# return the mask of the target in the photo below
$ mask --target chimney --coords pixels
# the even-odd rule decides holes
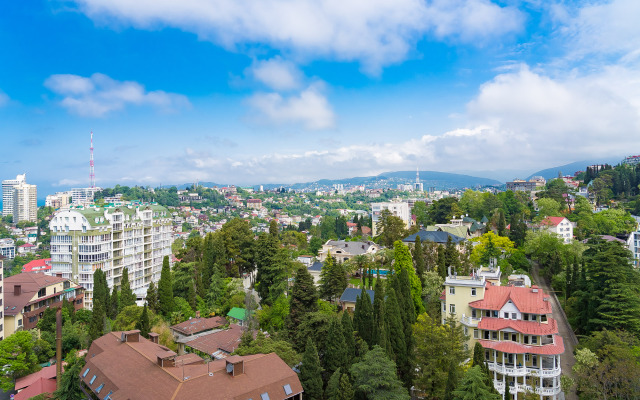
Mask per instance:
[[[121,341],[124,342],[139,342],[140,334],[140,330],[134,330],[130,331],[123,331],[121,335]]]
[[[238,356],[232,356],[227,358],[226,359],[226,370],[228,374],[235,377],[244,373],[244,362],[242,357]]]
[[[14,296],[18,296],[21,295],[21,285],[14,285]]]
[[[159,334],[154,332],[150,332],[148,336],[149,336],[149,340],[154,343],[157,344],[159,343]]]

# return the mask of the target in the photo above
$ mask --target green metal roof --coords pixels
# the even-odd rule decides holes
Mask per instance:
[[[234,307],[228,312],[227,316],[238,320],[244,321],[246,318],[246,310],[242,308]]]

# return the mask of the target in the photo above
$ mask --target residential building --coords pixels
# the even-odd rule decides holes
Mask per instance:
[[[171,230],[171,214],[167,209],[154,203],[148,204],[129,203],[121,206],[78,206],[56,212],[50,221],[51,243],[52,274],[59,274],[85,287],[85,308],[92,309],[93,303],[93,274],[97,268],[105,272],[109,288],[119,287],[123,270],[127,268],[131,287],[140,303],[145,299],[147,289],[150,283],[159,281],[163,258],[170,255],[173,238]]]
[[[262,200],[260,199],[247,199],[246,202],[247,208],[251,209],[255,209],[258,210],[262,208]]]
[[[53,394],[57,388],[56,373],[57,365],[51,365],[43,368],[39,371],[17,379],[15,385],[15,389],[17,392],[14,397],[11,398],[14,400],[27,400],[36,397],[45,393]]]
[[[457,276],[450,274],[445,281],[445,291],[441,297],[443,318],[442,323],[446,323],[446,317],[451,316],[463,325],[464,332],[470,337],[465,347],[471,350],[478,341],[485,350],[485,359],[492,374],[495,388],[503,395],[507,384],[512,395],[529,391],[535,392],[542,399],[557,399],[560,393],[560,357],[564,352],[563,338],[558,334],[558,323],[551,317],[552,307],[548,296],[536,286],[499,286],[499,281],[493,284],[486,274],[495,276],[497,272],[484,269],[475,271],[471,276]]]
[[[332,256],[339,262],[344,262],[349,260],[356,256],[363,255],[373,255],[380,249],[379,245],[371,241],[359,242],[353,242],[341,240],[328,240],[323,246],[321,250],[319,251],[318,256],[319,261],[324,262],[330,254]]]
[[[403,239],[403,242],[409,244],[409,243],[414,244],[417,237],[420,237],[421,242],[430,241],[439,244],[446,245],[450,237],[452,241],[461,251],[464,248],[465,238],[440,230],[429,231],[425,230],[421,230],[416,233],[409,236]]]
[[[21,182],[13,186],[13,203],[12,208],[13,222],[15,223],[23,221],[37,222],[37,186],[25,182]]]
[[[3,210],[2,215],[4,216],[13,215],[14,186],[26,181],[26,173],[21,175],[17,175],[16,179],[2,180],[2,190]]]
[[[64,207],[71,203],[71,192],[67,191],[68,192],[58,192],[52,195],[47,195],[45,201],[45,206],[50,207],[56,209]]]
[[[88,205],[93,203],[95,194],[96,192],[102,189],[98,187],[89,187],[87,188],[73,188],[71,191],[71,200],[74,205]]]
[[[541,190],[545,187],[546,183],[545,179],[541,177],[533,177],[527,181],[520,179],[515,179],[510,182],[506,182],[506,190],[517,191],[525,191],[527,192]]]
[[[3,238],[5,239],[0,239],[0,255],[8,259],[12,259],[15,258],[16,249],[14,240],[10,238]]]
[[[340,298],[339,302],[343,310],[354,312],[357,300],[360,296],[363,291],[359,288],[346,288]],[[368,294],[373,305],[374,297],[374,291],[367,289],[366,291]]]
[[[248,311],[243,308],[233,307],[227,314],[227,320],[232,323],[238,324],[239,326],[243,326],[248,317],[247,312]]]
[[[557,235],[562,239],[565,244],[569,244],[573,239],[573,224],[567,218],[563,217],[554,217],[548,216],[541,221],[540,225],[541,229],[545,229]]]
[[[386,210],[390,211],[391,215],[398,217],[405,223],[405,228],[409,228],[412,221],[408,203],[400,200],[389,202],[371,203],[372,213],[372,222],[373,236],[377,236],[379,234],[377,227],[382,211]]]
[[[627,240],[626,244],[628,249],[632,252],[633,258],[633,264],[636,268],[640,268],[640,217],[634,216],[637,222],[635,231],[631,232]]]
[[[315,285],[318,286],[320,283],[320,276],[323,265],[323,263],[321,262],[315,261],[312,265],[307,268],[308,271],[312,277]]]
[[[178,342],[178,354],[184,354],[185,351],[198,354],[216,359],[228,358],[240,345],[242,336],[245,331],[240,325],[234,324],[230,324],[227,329],[219,329],[191,338],[185,338]],[[254,339],[256,336],[256,332],[254,332]]]
[[[196,318],[192,318],[179,324],[171,326],[170,329],[173,335],[175,342],[184,338],[191,337],[220,328],[227,324],[227,322],[223,317],[217,316],[209,318],[201,318],[197,316]]]
[[[22,255],[27,254],[35,254],[37,249],[36,246],[30,243],[26,243],[19,246],[18,247],[18,253]]]
[[[33,260],[24,265],[21,272],[30,272],[50,274],[51,270],[51,258],[46,258],[40,259]]]
[[[631,155],[633,156],[628,156],[624,158],[621,162],[621,164],[625,164],[627,165],[634,166],[640,164],[640,155]]]
[[[7,290],[4,294],[4,325],[5,335],[8,336],[19,330],[27,330],[35,328],[37,323],[47,308],[55,308],[61,306],[63,299],[73,303],[76,309],[81,309],[83,305],[83,295],[84,289],[80,286],[71,283],[69,279],[32,272],[24,272],[4,279],[4,286]]]
[[[245,400],[249,399],[276,400],[301,400],[303,389],[296,373],[274,353],[245,356],[232,356],[224,359],[207,362],[195,354],[179,355],[156,343],[157,337],[152,335],[154,342],[143,338],[138,330],[123,332],[111,332],[93,341],[86,358],[87,362],[79,376],[84,386],[101,399],[171,400],[201,399],[209,398]]]

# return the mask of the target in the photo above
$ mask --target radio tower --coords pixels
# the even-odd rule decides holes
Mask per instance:
[[[95,187],[95,179],[94,162],[93,149],[94,151],[93,142],[93,133],[91,130],[91,138],[90,155],[90,159],[89,163],[90,167],[90,186],[93,190]]]

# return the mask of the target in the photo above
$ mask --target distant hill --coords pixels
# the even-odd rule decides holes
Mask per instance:
[[[580,161],[567,164],[538,171],[532,174],[526,178],[527,180],[534,176],[541,176],[547,180],[557,178],[560,171],[564,175],[572,175],[579,171],[585,171],[587,166],[595,164],[604,164],[617,165],[622,159],[622,157],[615,157],[617,158],[612,158]]]

